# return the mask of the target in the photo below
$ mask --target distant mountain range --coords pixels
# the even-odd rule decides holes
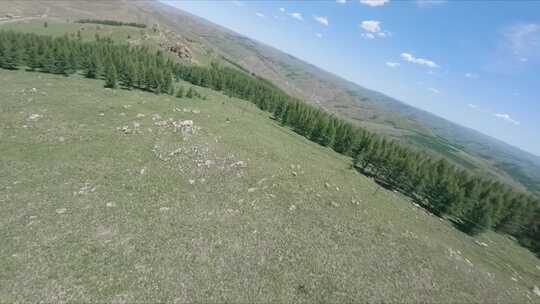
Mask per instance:
[[[435,155],[445,157],[457,165],[471,170],[479,174],[492,176],[520,188],[540,194],[540,157],[473,130],[411,106],[378,92],[367,89],[274,48],[246,37],[196,16],[156,1],[43,1],[39,2],[27,1],[13,1],[0,3],[0,15],[36,16],[45,14],[49,17],[74,18],[94,18],[141,22],[153,25],[158,24],[161,31],[174,32],[178,39],[175,43],[181,43],[191,51],[192,61],[199,64],[208,64],[212,61],[217,61],[237,67],[267,79],[289,93],[337,114],[372,131],[377,132],[430,152]]]

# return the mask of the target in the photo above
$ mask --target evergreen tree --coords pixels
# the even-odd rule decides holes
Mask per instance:
[[[184,96],[184,90],[182,86],[180,86],[177,91],[176,96],[176,97],[181,98],[185,97]]]
[[[113,88],[113,89],[117,87],[117,73],[116,68],[110,59],[109,62],[105,67],[105,87],[109,88]]]
[[[193,88],[191,86],[187,91],[185,97],[190,99],[194,98],[195,92]]]

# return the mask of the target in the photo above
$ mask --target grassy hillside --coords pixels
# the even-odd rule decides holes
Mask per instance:
[[[50,1],[38,2],[20,1],[0,2],[0,15],[11,14],[39,22],[45,17],[62,20],[78,18],[93,18],[140,22],[153,26],[157,25],[161,30],[153,43],[170,46],[180,44],[189,48],[192,63],[208,64],[213,60],[219,60],[244,69],[268,79],[289,93],[314,103],[329,111],[334,112],[368,129],[425,149],[435,155],[445,157],[456,165],[473,170],[480,174],[494,177],[514,186],[536,192],[540,191],[540,158],[469,129],[462,127],[426,112],[417,109],[380,93],[366,89],[273,48],[247,38],[205,20],[155,1],[137,1],[91,2],[90,1]],[[441,148],[440,140],[448,143],[448,147],[460,147],[458,152]]]
[[[103,89],[101,81],[18,71],[2,71],[0,76],[5,91],[0,98],[0,203],[2,207],[0,261],[0,301],[89,302],[179,302],[341,302],[359,300],[375,302],[433,302],[538,303],[540,299],[531,292],[532,286],[540,284],[540,261],[508,239],[490,232],[478,240],[488,246],[481,246],[443,221],[414,206],[401,195],[381,189],[371,180],[350,169],[350,160],[308,141],[277,124],[249,103],[200,88],[207,100],[180,99],[141,92]],[[170,121],[194,120],[193,135],[187,130],[174,131]]]

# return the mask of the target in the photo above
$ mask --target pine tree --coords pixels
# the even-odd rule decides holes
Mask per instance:
[[[191,86],[187,91],[187,92],[185,96],[186,98],[190,98],[190,99],[194,98],[195,91],[194,90]]]
[[[105,70],[105,87],[109,88],[113,88],[113,89],[117,87],[117,72],[115,67],[111,60],[108,61],[110,62],[106,65]]]
[[[5,44],[3,47],[3,52],[2,56],[3,58],[1,67],[5,69],[16,70],[19,65],[21,62],[22,57],[21,50],[21,49],[17,47],[18,46],[8,40],[4,42]]]
[[[177,91],[176,96],[178,98],[183,98],[184,96],[184,90],[182,86],[180,86]]]

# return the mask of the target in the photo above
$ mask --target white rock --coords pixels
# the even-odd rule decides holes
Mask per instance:
[[[34,121],[39,119],[43,116],[39,114],[31,114],[28,118],[29,121]]]
[[[292,174],[293,176],[297,176],[298,175],[297,172],[293,171],[292,170]]]
[[[540,288],[538,286],[534,286],[532,289],[532,291],[535,295],[540,297]]]
[[[333,201],[331,201],[330,204],[332,207],[339,207],[339,204]]]
[[[126,116],[126,113],[122,112],[118,114],[121,116]]]
[[[189,182],[192,186],[195,182],[195,180],[191,179],[190,178]]]
[[[295,205],[291,205],[289,208],[290,211],[295,211],[296,210],[296,206]]]
[[[145,115],[141,113],[139,113],[135,116],[138,118],[142,118],[146,116]]]
[[[107,204],[106,202],[106,207],[113,208],[111,207],[115,207],[115,203],[113,202],[108,202]]]
[[[488,247],[488,244],[484,242],[481,242],[477,240],[473,241],[478,245],[484,247]]]
[[[97,115],[101,116],[105,116],[105,113],[102,112]]]
[[[258,189],[255,187],[251,188],[249,188],[248,191],[248,193],[251,193],[256,191]]]
[[[517,282],[518,281],[515,277],[511,277],[511,280]]]
[[[169,210],[171,208],[167,207],[160,207],[160,209],[158,209],[162,212],[165,212]]]
[[[56,213],[59,214],[63,214],[68,210],[65,208],[58,208],[60,209],[56,209]]]
[[[140,171],[140,175],[144,175],[145,172],[145,168],[142,168]]]

